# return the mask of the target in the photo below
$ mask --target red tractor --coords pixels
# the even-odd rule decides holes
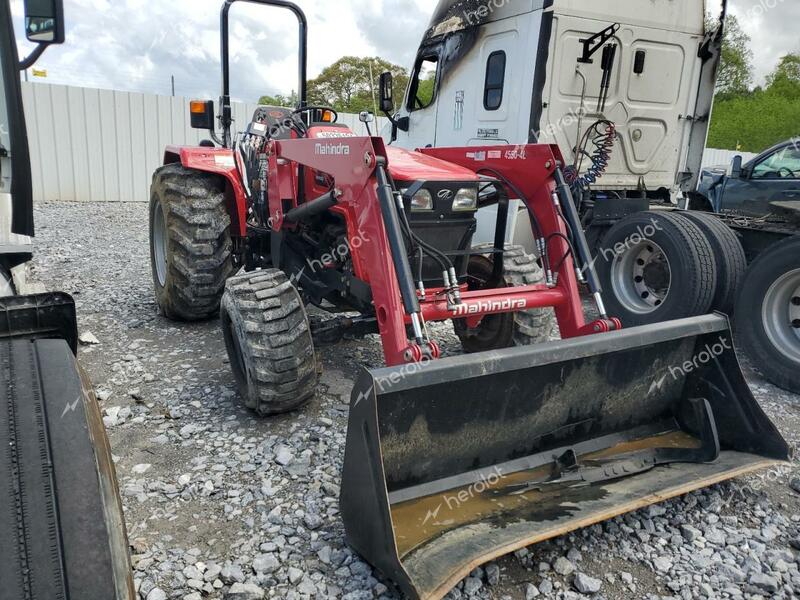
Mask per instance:
[[[227,0],[222,9],[223,85],[218,136],[213,102],[192,102],[192,125],[210,130],[212,140],[195,147],[169,147],[153,181],[150,217],[153,274],[158,303],[166,317],[185,320],[207,319],[219,312],[231,365],[246,404],[263,416],[296,409],[313,398],[319,373],[313,340],[334,340],[346,326],[354,333],[380,333],[387,369],[365,373],[353,391],[340,506],[351,545],[413,597],[438,598],[479,563],[541,539],[786,458],[789,450],[748,391],[731,347],[724,344],[713,360],[669,376],[668,366],[682,364],[729,333],[727,321],[718,315],[621,332],[619,321],[606,315],[589,250],[556,146],[538,145],[402,150],[338,124],[335,109],[306,103],[306,20],[299,7],[283,0],[256,0],[261,4],[290,8],[298,17],[301,32],[299,108],[261,106],[241,133],[233,136],[228,63],[228,15],[235,0]],[[509,199],[522,199],[530,214],[538,257],[504,245]],[[466,354],[444,360],[427,324],[451,320]],[[472,248],[478,209],[498,204],[496,242],[490,247]],[[331,313],[359,314],[313,326],[306,311],[309,304]],[[438,499],[444,493],[467,498],[455,515],[443,516]],[[586,282],[600,318],[586,320],[580,293]],[[393,91],[389,75],[381,78],[382,109],[391,114]],[[549,344],[553,311],[563,341]],[[572,486],[589,488],[573,497]],[[563,501],[580,506],[562,510]]]

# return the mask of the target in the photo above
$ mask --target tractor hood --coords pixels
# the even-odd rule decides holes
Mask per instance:
[[[400,181],[449,181],[466,182],[479,180],[474,171],[433,157],[392,146],[387,146],[386,149],[389,162],[389,171],[393,179]]]

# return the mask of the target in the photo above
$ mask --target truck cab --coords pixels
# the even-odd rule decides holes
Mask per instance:
[[[602,119],[615,123],[618,136],[607,171],[591,189],[618,197],[634,196],[667,201],[696,188],[705,145],[718,64],[721,27],[706,28],[706,6],[702,0],[656,0],[643,4],[637,0],[522,0],[501,3],[440,0],[419,47],[404,102],[386,135],[405,148],[498,144],[558,143],[568,164],[574,162],[581,139],[592,124]]]

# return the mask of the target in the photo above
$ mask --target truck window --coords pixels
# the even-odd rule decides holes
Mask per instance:
[[[793,146],[788,146],[779,150],[755,166],[753,170],[752,179],[796,179],[800,178],[800,148]]]
[[[484,108],[488,111],[494,111],[499,109],[502,104],[504,90],[504,86],[506,63],[506,55],[504,51],[496,51],[491,54],[487,61],[487,68],[485,81],[484,102]]]
[[[427,108],[432,104],[435,99],[439,56],[431,56],[423,59],[417,68],[411,88],[412,94],[409,109],[413,111]]]

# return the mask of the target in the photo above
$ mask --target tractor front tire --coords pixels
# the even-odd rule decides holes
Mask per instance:
[[[466,353],[475,353],[519,346],[524,346],[547,342],[558,337],[558,326],[552,309],[533,309],[512,313],[486,316],[477,328],[470,329],[464,320],[454,320],[454,329]],[[544,273],[534,256],[528,254],[522,246],[511,245],[506,248],[504,256],[504,278],[501,287],[510,288],[542,284],[545,280]],[[470,258],[468,273],[470,290],[484,289],[485,284],[491,279],[493,268],[493,258],[477,253]],[[484,247],[475,248],[480,252]]]
[[[271,269],[237,276],[228,281],[221,305],[221,318],[224,338],[232,370],[240,392],[247,407],[264,416],[285,413],[302,407],[314,397],[318,381],[317,361],[308,317],[299,292],[282,271]]]
[[[231,221],[226,205],[224,181],[218,176],[188,169],[179,164],[172,164],[159,168],[154,175],[151,189],[150,212],[150,232],[151,264],[157,303],[163,315],[170,319],[182,321],[199,321],[214,317],[218,312],[226,280],[234,274],[230,229]]]

